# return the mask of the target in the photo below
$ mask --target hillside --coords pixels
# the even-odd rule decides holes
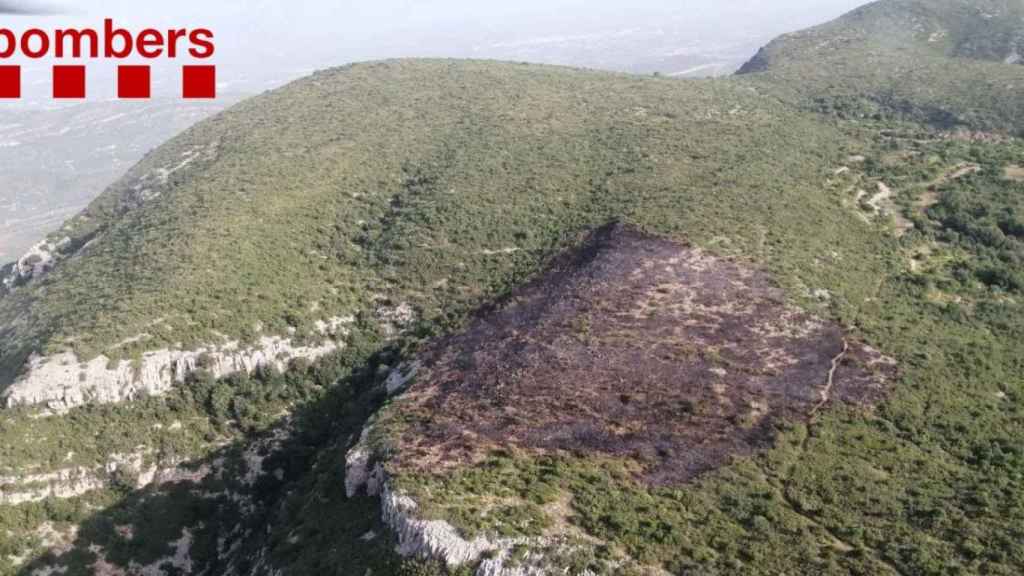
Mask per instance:
[[[480,302],[576,232],[614,216],[635,214],[635,222],[700,238],[724,237],[738,252],[771,231],[788,259],[810,247],[798,246],[792,223],[805,220],[822,223],[821,245],[858,223],[851,215],[834,214],[829,200],[811,194],[824,172],[845,155],[843,135],[812,117],[803,117],[736,82],[710,81],[689,85],[667,80],[480,62],[395,61],[324,72],[241,105],[189,131],[152,154],[52,238],[56,260],[73,253],[40,282],[15,291],[0,308],[0,318],[10,332],[0,353],[9,378],[19,369],[28,382],[12,391],[14,402],[50,401],[72,406],[78,399],[43,389],[22,368],[31,349],[57,361],[34,369],[48,379],[57,371],[70,388],[80,379],[60,366],[93,361],[81,384],[102,383],[97,396],[121,398],[131,383],[111,372],[157,374],[136,388],[166,390],[170,364],[195,362],[181,353],[207,347],[213,354],[235,342],[267,352],[260,339],[291,336],[291,347],[331,345],[317,326],[363,316],[369,323],[400,308],[427,322]],[[714,213],[741,215],[724,228],[713,221]],[[786,167],[781,166],[775,150],[787,150]],[[780,208],[793,204],[804,214]]]
[[[787,87],[789,98],[807,108],[850,118],[887,118],[920,121],[945,129],[968,129],[1020,134],[1024,131],[1024,58],[1024,6],[1018,0],[896,0],[871,3],[837,20],[815,28],[782,36],[763,49],[739,71],[743,74],[765,73],[773,84]]]
[[[327,70],[240,104],[192,128],[151,153],[21,265],[4,269],[0,313],[0,574],[308,574],[434,576],[769,574],[1016,574],[1024,570],[1024,380],[1024,142],[1016,138],[1023,68],[1011,59],[1018,3],[885,0],[821,27],[780,38],[733,79],[679,80],[486,61],[393,60]]]

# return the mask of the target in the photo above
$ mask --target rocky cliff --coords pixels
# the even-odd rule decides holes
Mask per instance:
[[[315,360],[344,346],[345,325],[353,322],[354,318],[335,318],[319,324],[324,341],[317,345],[297,345],[289,338],[265,336],[252,346],[243,346],[238,341],[191,350],[176,350],[164,349],[145,353],[138,361],[124,360],[114,361],[103,355],[82,363],[72,351],[50,356],[32,355],[21,376],[2,394],[7,407],[26,405],[44,405],[52,410],[62,411],[88,403],[115,403],[147,395],[160,395],[201,369],[218,378],[236,373],[252,373],[265,367],[284,371],[290,362],[296,359]]]

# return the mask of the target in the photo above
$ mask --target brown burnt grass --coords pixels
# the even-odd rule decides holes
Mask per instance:
[[[764,272],[617,224],[595,231],[579,248],[559,257],[541,277],[513,292],[508,300],[479,314],[465,332],[431,343],[421,358],[422,368],[398,408],[406,425],[394,465],[426,472],[479,459],[498,447],[535,453],[565,453],[630,458],[642,463],[645,482],[676,485],[726,463],[735,455],[748,455],[770,445],[780,422],[808,420],[832,403],[866,406],[878,401],[894,368],[891,361],[844,334],[839,327],[786,304],[783,293]]]

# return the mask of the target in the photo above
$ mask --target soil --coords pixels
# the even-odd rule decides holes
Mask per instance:
[[[399,406],[405,426],[395,465],[430,469],[479,460],[495,448],[631,458],[641,463],[643,481],[653,484],[678,484],[770,445],[781,423],[810,420],[833,405],[868,406],[880,400],[895,370],[894,363],[834,325],[791,306],[768,274],[736,261],[714,257],[695,248],[614,224],[594,232],[579,248],[562,255],[536,280],[514,291],[506,301],[480,312],[464,332],[429,344],[421,359],[422,369]]]

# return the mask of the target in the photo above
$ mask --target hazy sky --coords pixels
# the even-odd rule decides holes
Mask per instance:
[[[487,0],[246,0],[160,0],[4,0],[8,4],[50,5],[60,12],[49,16],[0,16],[0,26],[18,30],[33,26],[52,28],[99,25],[106,16],[129,28],[207,27],[216,34],[218,74],[224,90],[260,91],[316,69],[361,60],[406,56],[447,56],[525,60],[631,71],[671,73],[713,64],[714,58],[737,58],[778,34],[823,22],[865,2],[861,0],[521,0],[506,2]],[[49,63],[26,64],[26,97],[35,97],[48,86]],[[89,94],[110,98],[113,65],[101,62],[90,67],[90,75],[98,87]],[[154,80],[170,91],[174,84],[155,72]]]

